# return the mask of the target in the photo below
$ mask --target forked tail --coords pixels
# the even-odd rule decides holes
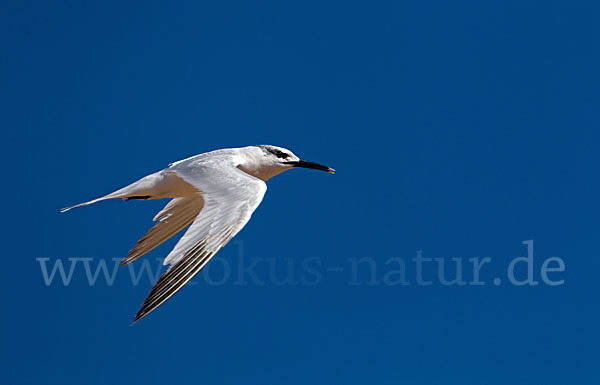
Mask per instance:
[[[75,208],[88,205],[104,200],[118,198],[125,198],[126,196],[127,195],[119,194],[122,190],[119,190],[115,192],[99,198],[86,202],[67,207],[60,209],[60,212],[63,213],[72,209]]]

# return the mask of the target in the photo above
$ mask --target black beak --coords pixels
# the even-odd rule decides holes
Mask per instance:
[[[328,172],[334,174],[335,170],[329,167],[316,163],[304,160],[301,160],[297,161],[293,161],[283,162],[284,164],[288,164],[293,166],[291,167],[298,167],[303,168],[314,169]]]

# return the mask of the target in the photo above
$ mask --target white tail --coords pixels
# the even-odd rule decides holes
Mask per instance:
[[[72,209],[75,208],[92,204],[102,200],[111,199],[122,197],[126,197],[126,195],[120,194],[121,190],[117,190],[119,191],[114,192],[103,197],[98,198],[90,201],[67,207],[60,209],[60,212],[63,213]]]
[[[194,196],[198,194],[198,190],[173,173],[169,172],[159,172],[149,175],[125,187],[105,196],[83,203],[61,209],[61,214],[74,208],[89,205],[104,200],[117,198],[146,199],[171,198],[177,197]]]

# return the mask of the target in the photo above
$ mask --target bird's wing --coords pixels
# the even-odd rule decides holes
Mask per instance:
[[[204,162],[199,165],[176,167],[172,168],[180,177],[201,191],[205,206],[165,260],[165,264],[172,265],[160,278],[150,292],[136,316],[134,323],[146,316],[172,296],[197,274],[218,251],[243,228],[262,199],[266,190],[266,183],[249,175],[235,167],[234,162],[213,162]]]
[[[204,202],[201,194],[191,197],[174,198],[152,219],[159,222],[154,226],[142,237],[121,262],[121,267],[142,256],[155,248],[176,234],[191,223],[197,216],[203,208]]]

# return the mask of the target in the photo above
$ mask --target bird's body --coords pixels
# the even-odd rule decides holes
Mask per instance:
[[[160,278],[145,301],[134,322],[138,321],[159,306],[179,290],[201,270],[220,249],[243,228],[267,191],[265,181],[282,172],[294,167],[302,167],[334,172],[330,168],[300,159],[288,150],[273,146],[262,145],[212,151],[194,156],[171,164],[168,168],[149,175],[119,190],[100,198],[60,210],[64,212],[71,209],[108,199],[121,198],[127,200],[173,198],[154,218],[158,223],[144,235],[124,259],[122,265],[129,263],[157,247],[190,224],[188,229],[163,262],[172,266]]]

